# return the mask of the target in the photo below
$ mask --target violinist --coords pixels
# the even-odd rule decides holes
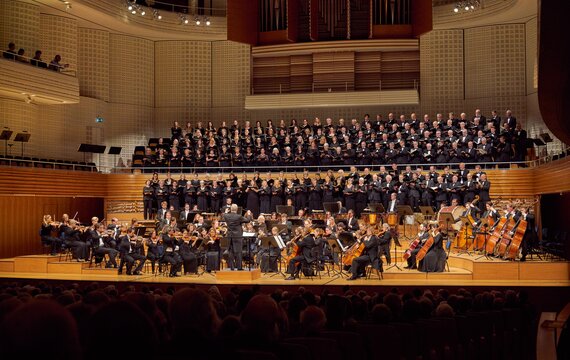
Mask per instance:
[[[77,222],[73,219],[68,219],[68,225],[62,225],[62,237],[64,238],[64,242],[65,246],[72,249],[73,254],[73,258],[79,262],[83,262],[88,256],[89,251],[87,243],[80,240],[80,231],[78,228]]]
[[[426,254],[424,258],[420,263],[419,270],[423,272],[443,272],[445,268],[446,256],[445,250],[443,248],[443,236],[440,231],[438,222],[434,221],[431,226],[432,230],[430,236],[433,237],[433,245],[428,249]]]
[[[106,253],[109,257],[109,261],[106,265],[106,268],[117,268],[117,264],[115,259],[118,253],[118,251],[109,246],[109,237],[105,231],[105,227],[102,223],[96,226],[96,230],[91,232],[92,250],[97,262],[101,262]]]
[[[56,255],[60,248],[63,242],[60,238],[54,237],[50,234],[58,228],[59,228],[60,224],[53,221],[51,215],[43,215],[43,221],[41,227],[40,234],[41,240],[43,244],[50,246],[51,250],[50,251],[50,255]]]
[[[298,248],[297,254],[289,261],[288,270],[291,275],[285,280],[293,280],[299,277],[299,273],[302,267],[302,263],[304,262],[308,264],[316,260],[315,259],[312,250],[315,246],[314,235],[305,228],[302,229],[301,239],[296,241],[296,244]]]
[[[426,225],[422,223],[419,227],[419,231],[417,237],[419,241],[415,249],[412,250],[410,256],[407,260],[407,264],[408,265],[403,268],[410,269],[417,269],[416,255],[420,250],[424,244],[425,242],[429,237],[429,233],[427,232]]]
[[[125,262],[126,262],[126,275],[142,275],[141,271],[146,260],[144,253],[144,248],[142,242],[137,239],[134,228],[129,228],[126,234],[120,237],[119,247],[120,253],[120,262],[118,271],[118,275],[122,274],[122,270]],[[132,269],[135,261],[139,262],[133,273]]]
[[[153,274],[155,271],[155,265],[156,261],[160,260],[163,251],[162,246],[160,243],[161,241],[157,234],[156,230],[152,230],[150,237],[146,240],[147,250],[147,258],[151,263]]]
[[[169,276],[174,277],[181,276],[177,274],[181,270],[182,264],[182,260],[178,252],[179,248],[178,242],[174,236],[174,230],[169,227],[170,226],[165,226],[162,230],[162,241],[165,247],[165,251],[163,257],[163,261],[171,264],[170,272]]]
[[[188,275],[192,273],[197,274],[197,258],[193,248],[193,239],[195,242],[196,238],[191,237],[187,230],[184,230],[182,234],[176,232],[174,235],[179,245],[179,254],[181,258],[184,269],[184,275]]]
[[[209,231],[207,237],[205,238],[206,260],[206,270],[208,273],[219,270],[220,266],[220,261],[219,263],[221,249],[219,237],[215,228],[213,226]]]
[[[364,246],[361,255],[353,259],[350,271],[351,271],[352,276],[346,280],[355,280],[359,277],[365,276],[365,269],[368,264],[372,264],[382,271],[382,263],[378,256],[378,252],[379,238],[373,234],[373,227],[369,227],[365,230],[365,235],[363,235],[362,239],[357,239],[358,243]],[[390,231],[388,226],[388,230],[383,231]],[[379,235],[383,235],[381,232]]]

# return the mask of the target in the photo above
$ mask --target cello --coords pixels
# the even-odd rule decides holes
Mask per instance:
[[[417,238],[411,242],[409,247],[406,251],[403,256],[403,260],[407,260],[410,257],[413,250],[416,249],[419,244],[420,240],[419,237]]]
[[[364,250],[365,249],[365,245],[364,241],[359,240],[361,239],[365,236],[365,230],[361,230],[359,231],[364,232],[364,234],[361,233],[361,237],[357,237],[357,241],[348,248],[345,253],[342,260],[343,265],[347,266],[351,266],[354,259],[360,256]]]
[[[433,246],[434,242],[433,232],[429,232],[429,237],[425,242],[416,255],[416,261],[420,262],[424,258],[431,247]]]
[[[504,256],[504,260],[514,260],[518,255],[521,244],[524,236],[527,229],[527,221],[521,218],[519,221],[513,236],[512,237],[510,243]]]
[[[486,245],[485,252],[489,255],[490,255],[494,254],[495,248],[497,244],[497,242],[501,239],[503,231],[504,228],[507,221],[508,220],[504,217],[499,220],[498,224],[495,225],[491,231],[490,230],[491,235],[488,240]]]

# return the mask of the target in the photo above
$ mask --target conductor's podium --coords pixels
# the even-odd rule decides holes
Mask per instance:
[[[240,271],[236,270],[231,270],[227,268],[226,269],[219,271],[215,273],[216,279],[221,282],[250,282],[259,279],[261,276],[261,270],[258,268],[250,270],[246,269]]]

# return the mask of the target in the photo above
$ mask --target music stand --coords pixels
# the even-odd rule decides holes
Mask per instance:
[[[146,232],[146,227],[142,226],[137,226],[139,227],[135,227],[135,234],[138,236],[144,236]]]
[[[450,223],[455,223],[455,221],[456,221],[451,213],[442,213],[440,212],[438,216],[440,217],[438,222],[445,222],[446,224],[446,236],[448,236],[447,247],[448,253],[449,253],[451,245],[449,238],[449,229]]]
[[[284,224],[275,224],[274,227],[276,227],[278,229],[278,233],[281,234],[284,232],[286,232],[288,236],[289,234],[289,230],[288,225]]]
[[[324,212],[330,212],[334,217],[334,215],[339,213],[340,209],[338,202],[327,202],[323,203]]]
[[[248,262],[247,260],[248,266],[248,271],[252,271],[252,266],[253,260],[251,254],[251,239],[256,237],[255,233],[251,233],[243,232],[242,237],[245,241],[246,247],[247,245],[248,257]],[[243,267],[243,254],[242,256],[242,269]]]
[[[117,164],[117,155],[121,154],[122,148],[123,147],[111,146],[108,151],[107,154],[111,155],[115,155],[114,157],[114,161],[115,167]]]
[[[274,257],[277,264],[277,272],[269,277],[272,277],[278,275],[282,275],[284,278],[288,276],[282,271],[282,265],[279,259],[281,256],[281,251],[284,249],[281,249],[277,241],[274,236],[264,236],[260,238],[261,242],[261,246],[263,247],[263,244],[267,244],[268,250],[268,270],[270,270],[271,266],[272,257]],[[279,250],[277,255],[272,255],[272,249],[277,249]],[[266,271],[265,274],[266,274],[271,271]],[[261,264],[261,258],[260,261]]]
[[[23,133],[17,133],[13,141],[17,142],[21,142],[21,155],[23,159],[24,149],[24,143],[26,143],[28,142],[31,135],[25,131],[21,132]]]
[[[83,152],[84,154],[84,162],[86,161],[85,158],[85,153],[95,153],[100,154],[105,152],[106,146],[102,145],[83,144],[83,143],[78,147],[78,152]],[[99,159],[99,164],[100,162],[100,157]]]
[[[283,205],[276,205],[276,209],[277,213],[281,214],[284,213],[288,215],[289,216],[294,216],[294,210],[293,206]]]
[[[427,221],[428,221],[432,220],[435,215],[435,212],[434,212],[432,207],[430,206],[419,206],[420,212],[424,215],[424,219]]]
[[[403,219],[404,233],[404,235],[403,233],[404,239],[410,240],[409,239],[406,235],[406,219],[404,216],[414,215],[412,208],[408,205],[399,205],[398,204],[397,209],[398,218]],[[415,224],[415,220],[414,218],[414,222]]]
[[[13,133],[14,132],[5,127],[0,134],[0,140],[4,140],[5,142],[5,150],[4,155],[6,158],[7,154],[7,148],[8,144],[7,143]]]
[[[334,238],[332,239],[330,238],[326,240],[328,244],[331,249],[331,254],[333,258],[332,260],[333,268],[332,266],[333,277],[348,277],[348,275],[343,272],[342,265],[342,259],[344,251],[344,248],[339,238]],[[339,254],[339,270],[336,270],[334,266],[335,264],[334,258],[335,248],[337,253]]]

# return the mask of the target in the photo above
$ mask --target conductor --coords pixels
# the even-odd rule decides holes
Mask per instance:
[[[243,233],[241,223],[248,223],[250,220],[237,213],[238,208],[237,204],[232,204],[230,207],[230,212],[223,214],[223,221],[225,221],[227,226],[229,239],[229,259],[230,269],[233,270],[237,267],[237,270],[242,270]]]

